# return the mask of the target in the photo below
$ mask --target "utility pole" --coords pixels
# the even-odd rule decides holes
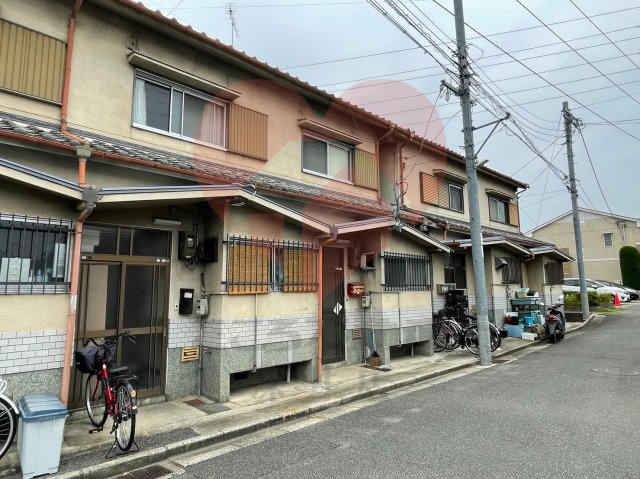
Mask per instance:
[[[488,310],[481,223],[476,166],[476,157],[473,133],[471,104],[470,91],[470,80],[471,74],[468,61],[462,0],[454,0],[454,7],[458,64],[459,84],[457,88],[443,81],[443,85],[460,97],[463,122],[465,161],[468,183],[468,192],[473,266],[479,340],[480,366],[488,366],[492,364],[488,315]],[[494,131],[501,119],[487,125],[495,123]]]
[[[585,271],[584,270],[584,260],[580,222],[578,206],[578,195],[575,177],[574,160],[572,145],[572,127],[580,128],[582,124],[581,120],[573,116],[569,109],[568,102],[564,101],[562,112],[564,118],[567,154],[569,171],[569,178],[570,184],[569,188],[571,196],[574,232],[577,256],[581,303],[583,322],[589,319],[589,310]]]

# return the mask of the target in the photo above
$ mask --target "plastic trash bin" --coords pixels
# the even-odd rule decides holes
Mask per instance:
[[[58,472],[65,422],[68,412],[58,398],[52,395],[26,395],[19,400],[17,406],[20,413],[17,448],[22,472],[23,479],[27,479],[40,475]]]

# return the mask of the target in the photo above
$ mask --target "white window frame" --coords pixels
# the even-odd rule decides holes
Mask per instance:
[[[509,201],[507,200],[498,198],[493,196],[489,196],[489,220],[503,224],[510,224],[509,211]],[[505,210],[505,217],[504,221],[500,221],[499,219],[491,218],[491,201],[499,202],[505,205],[504,212]]]
[[[131,122],[134,127],[197,144],[227,151],[228,102],[223,101],[206,94],[183,85],[149,73],[141,70],[136,70],[134,78],[134,90]],[[184,93],[200,99],[217,105],[223,107],[223,120],[222,131],[223,145],[218,145],[175,133],[171,131],[171,122],[173,114],[173,90],[178,90]],[[136,122],[136,99],[138,94],[136,84],[137,79],[157,85],[161,87],[170,89],[171,93],[169,104],[169,130],[167,131]],[[182,107],[183,111],[181,117],[184,126],[184,100],[183,98]]]
[[[605,232],[603,233],[602,234],[603,241],[603,245],[606,249],[607,248],[613,247],[613,233],[611,232]],[[606,236],[609,235],[610,240],[610,244],[608,246],[607,243]]]
[[[301,161],[302,171],[306,173],[344,183],[353,185],[353,176],[354,154],[355,147],[351,145],[304,130],[302,133],[303,135],[302,142],[303,140],[302,148]],[[315,140],[326,142],[327,144],[347,151],[349,156],[348,165],[349,179],[347,180],[335,177],[308,169],[304,167],[304,138],[306,137],[312,138]]]
[[[454,183],[448,183],[449,197],[449,207],[452,211],[463,212],[464,212],[464,190],[462,186]],[[460,191],[460,197],[461,209],[459,209],[453,208],[451,198],[452,198],[451,191],[452,188],[456,189]]]

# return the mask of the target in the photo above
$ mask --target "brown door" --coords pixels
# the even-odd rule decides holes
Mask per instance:
[[[322,279],[323,283],[322,324],[322,352],[323,364],[343,361],[345,357],[345,319],[343,255],[343,250],[338,248],[324,247],[323,252]]]

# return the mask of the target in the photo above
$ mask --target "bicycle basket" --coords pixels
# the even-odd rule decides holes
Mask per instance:
[[[101,368],[102,362],[106,362],[108,368],[114,366],[116,358],[116,353],[115,344],[112,345],[100,347],[96,355],[96,360],[97,368]]]
[[[98,347],[93,346],[89,346],[75,351],[75,362],[76,368],[79,372],[88,374],[93,373],[99,368],[98,364],[100,364],[96,361],[96,357],[98,353]]]

